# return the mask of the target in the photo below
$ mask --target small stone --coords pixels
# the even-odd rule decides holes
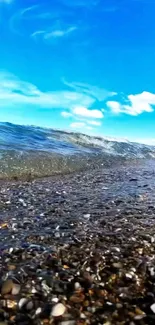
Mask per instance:
[[[126,273],[126,278],[128,279],[132,279],[133,277],[131,273]]]
[[[28,298],[21,298],[19,301],[18,305],[20,309],[26,304],[28,300],[26,299]]]
[[[42,308],[40,307],[39,306],[35,312],[35,315],[39,315],[42,311]]]
[[[81,289],[81,286],[79,282],[75,282],[74,286],[75,288],[75,290],[77,290]]]
[[[57,232],[53,235],[57,238],[60,238],[61,236],[59,232]]]
[[[90,216],[90,214],[85,214],[84,217],[85,219],[89,220]]]
[[[144,318],[146,316],[144,315],[138,315],[133,318],[136,320],[140,320]]]
[[[123,268],[122,267],[122,263],[118,262],[119,263],[115,262],[117,263],[113,263],[113,267],[117,269]]]
[[[85,314],[83,313],[81,313],[80,316],[81,319],[86,319],[87,318]]]
[[[26,309],[29,310],[33,309],[34,304],[33,303],[32,301],[29,301],[26,306]]]
[[[123,308],[123,305],[121,303],[117,303],[116,306],[117,309],[119,309]]]
[[[13,284],[12,293],[12,295],[18,295],[20,291],[21,287],[19,284]]]
[[[58,303],[59,299],[57,297],[53,297],[52,300],[53,302]]]
[[[150,308],[153,312],[154,314],[155,312],[155,303],[151,305]]]
[[[85,297],[83,294],[79,294],[81,295],[74,295],[70,297],[70,301],[74,303],[80,303],[84,301]]]
[[[59,303],[55,305],[52,310],[51,315],[51,316],[56,317],[62,316],[65,312],[66,311],[66,307],[61,303]]]
[[[8,265],[8,270],[11,271],[15,270],[16,268],[16,266],[12,264]]]
[[[11,291],[13,287],[13,285],[14,285],[12,280],[10,279],[6,280],[3,284],[1,289],[1,293],[2,295],[9,294]]]

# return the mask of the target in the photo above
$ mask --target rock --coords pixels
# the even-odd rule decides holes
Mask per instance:
[[[56,304],[53,308],[51,312],[51,316],[56,317],[62,316],[65,312],[66,311],[66,307],[61,303],[57,303],[59,304]]]
[[[21,298],[19,301],[18,305],[20,310],[21,309],[22,309],[24,305],[28,302],[28,299],[26,298]]]
[[[13,285],[14,285],[12,280],[10,279],[6,280],[2,285],[1,292],[2,295],[9,294],[11,291],[13,287]]]
[[[81,286],[79,282],[75,282],[74,286],[75,288],[75,290],[77,290],[81,289]]]
[[[12,264],[8,265],[8,270],[11,271],[15,270],[16,268],[16,266]]]
[[[42,308],[40,307],[38,307],[35,312],[35,315],[39,315],[42,311]]]
[[[19,284],[13,284],[12,293],[14,295],[18,295],[20,291],[21,287]]]
[[[83,217],[88,220],[90,219],[90,214],[85,214]]]
[[[82,303],[84,301],[85,297],[83,294],[78,294],[80,295],[73,295],[70,297],[70,301],[74,303]]]
[[[155,312],[155,303],[151,305],[150,308],[154,314]]]
[[[33,309],[34,303],[33,305],[33,301],[29,301],[26,306],[26,308],[28,311],[32,309]]]
[[[118,262],[114,263],[113,262],[113,267],[117,269],[121,269],[123,267],[122,263]]]

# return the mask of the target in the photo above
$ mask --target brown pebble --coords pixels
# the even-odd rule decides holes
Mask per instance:
[[[3,295],[10,293],[13,287],[13,285],[14,285],[12,280],[10,279],[7,280],[2,284],[1,293]]]
[[[80,303],[84,301],[85,297],[83,294],[78,294],[80,295],[74,295],[70,297],[70,301],[74,303]]]
[[[8,270],[11,271],[16,269],[16,266],[12,264],[11,264],[9,265],[8,266]]]

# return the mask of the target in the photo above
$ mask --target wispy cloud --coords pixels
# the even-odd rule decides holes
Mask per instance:
[[[36,39],[38,36],[42,36],[43,39],[46,40],[57,38],[60,38],[66,36],[76,30],[78,28],[75,26],[73,26],[68,28],[63,30],[64,29],[53,29],[52,31],[40,30],[36,31],[31,34],[31,37]]]
[[[74,122],[70,124],[70,127],[73,128],[82,128],[86,126],[86,123],[82,122]]]
[[[66,118],[74,116],[72,115],[74,114],[67,112],[63,111],[62,110],[61,115]]]
[[[88,124],[95,126],[101,126],[101,122],[97,121],[87,121]]]
[[[68,34],[69,34],[77,29],[77,28],[76,26],[72,26],[65,30],[53,30],[52,32],[46,33],[45,34],[44,38],[47,39],[51,38],[54,37],[52,38],[62,37]]]
[[[112,112],[116,114],[123,113],[130,115],[136,116],[143,113],[143,112],[147,112],[149,113],[154,111],[153,107],[155,104],[155,94],[148,92],[145,91],[139,94],[132,95],[127,96],[127,101],[124,103],[123,103],[116,101],[107,101],[107,105],[111,110]]]
[[[75,25],[69,24],[68,19],[64,18],[72,13],[68,13],[68,10],[61,9],[59,6],[51,9],[46,5],[37,4],[21,9],[14,13],[10,19],[10,27],[11,31],[17,34],[30,36],[36,40],[38,37],[43,40],[47,40],[65,37],[66,36],[74,32],[79,27]],[[26,26],[33,27],[30,32],[30,28],[26,28]],[[10,0],[2,0],[5,1],[12,1]],[[32,23],[33,20],[33,25]],[[46,20],[46,25],[45,23]],[[39,25],[39,30],[38,28]],[[29,35],[28,33],[29,30]]]
[[[74,89],[64,90],[64,86],[62,83],[62,89],[55,91],[47,91],[49,92],[42,91],[34,85],[25,81],[21,80],[14,75],[4,71],[0,71],[0,108],[17,106],[20,107],[25,105],[27,108],[30,107],[36,106],[39,108],[59,108],[63,109],[63,115],[67,115],[65,111],[64,113],[64,109],[68,109],[70,114],[74,114],[76,116],[84,116],[91,117],[98,116],[102,117],[102,112],[95,110],[91,110],[92,105],[96,104],[96,99],[90,93],[86,94],[83,90],[81,87],[78,92],[73,90]],[[81,109],[79,106],[80,103]]]
[[[70,124],[70,128],[72,128],[76,130],[78,129],[93,130],[93,127],[92,127],[88,125],[84,122],[74,122]]]
[[[88,84],[77,82],[73,82],[71,83],[67,81],[63,78],[62,79],[63,83],[69,87],[76,91],[81,91],[81,90],[86,94],[90,95],[94,97],[94,99],[101,101],[105,100],[105,98],[110,97],[117,95],[117,93],[115,92],[111,92],[105,89],[94,86]]]

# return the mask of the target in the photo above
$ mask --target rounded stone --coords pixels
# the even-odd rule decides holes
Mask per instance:
[[[2,285],[1,292],[2,295],[9,294],[11,291],[13,287],[13,285],[14,285],[12,280],[10,279],[6,280]]]
[[[12,293],[14,295],[18,295],[20,291],[21,287],[19,284],[13,284]]]
[[[56,317],[62,316],[65,312],[66,311],[66,307],[61,303],[57,303],[59,304],[56,304],[53,308],[51,312],[51,316]]]
[[[28,302],[28,299],[26,298],[21,298],[19,301],[18,305],[20,310],[21,309],[22,309],[24,305]]]

